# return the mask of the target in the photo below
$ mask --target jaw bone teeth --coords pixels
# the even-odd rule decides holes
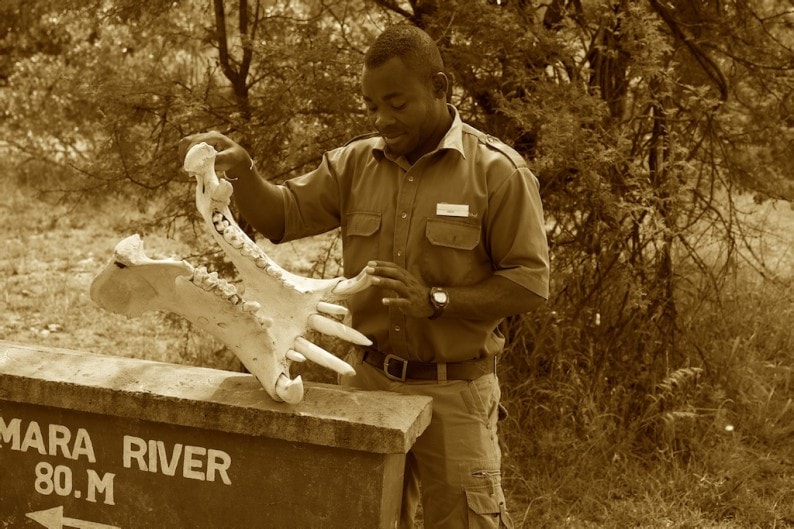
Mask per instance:
[[[205,267],[200,267],[195,269],[192,282],[204,290],[208,290],[211,288],[210,281],[210,277]]]
[[[276,383],[275,390],[276,394],[285,402],[289,404],[297,404],[302,400],[304,391],[301,377],[299,376],[292,380],[291,380],[283,373],[279,375]]]
[[[261,309],[261,303],[254,301],[243,301],[242,305],[242,309],[244,312],[255,313]]]
[[[269,317],[262,314],[257,313],[255,316],[257,320],[260,325],[261,326],[266,329],[271,327],[273,324],[273,319]]]
[[[349,312],[347,308],[343,306],[326,302],[319,302],[316,307],[318,311],[326,314],[338,316],[347,316],[348,312]]]
[[[230,298],[237,296],[237,292],[236,287],[232,284],[222,279],[218,279],[217,290],[225,297]]]
[[[241,254],[246,257],[250,258],[254,258],[258,256],[260,252],[258,247],[254,245],[246,243],[241,250]]]
[[[345,362],[332,354],[313,343],[302,337],[296,337],[294,344],[294,349],[308,359],[322,366],[333,370],[342,375],[348,376],[355,374],[355,370]]]
[[[308,322],[310,327],[324,334],[340,338],[355,344],[369,346],[373,343],[364,335],[352,328],[347,326],[340,322],[318,314],[311,314],[308,318]]]
[[[244,245],[245,241],[241,234],[237,228],[233,226],[227,226],[223,232],[223,236],[224,240],[230,244],[233,248],[237,249],[241,249]]]
[[[298,352],[291,349],[286,352],[286,357],[291,360],[297,362],[304,362],[308,359],[305,356]]]

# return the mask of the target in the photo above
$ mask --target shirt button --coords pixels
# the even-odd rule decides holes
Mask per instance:
[[[407,213],[403,211],[402,213],[401,211],[401,215],[400,215],[402,219],[403,219],[407,218],[408,214]]]
[[[400,326],[395,326],[394,328],[395,332],[400,332],[401,329]]]
[[[397,256],[400,257],[402,256],[402,251],[399,251],[399,249],[396,253]]]
[[[414,177],[413,176],[409,176],[408,179],[409,182],[413,182],[414,181]]]

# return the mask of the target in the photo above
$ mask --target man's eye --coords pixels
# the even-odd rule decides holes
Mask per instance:
[[[402,110],[406,107],[407,103],[401,103],[399,104],[393,104],[392,107],[395,110]]]

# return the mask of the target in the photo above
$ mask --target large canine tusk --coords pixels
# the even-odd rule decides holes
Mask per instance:
[[[295,379],[291,380],[285,375],[283,374],[279,376],[276,382],[275,392],[283,401],[289,404],[297,404],[303,399],[304,389],[301,377],[298,375]]]
[[[344,376],[354,375],[355,371],[351,366],[322,348],[302,337],[297,337],[293,348],[308,359],[324,367],[331,369]]]
[[[372,285],[372,280],[370,275],[363,269],[358,275],[353,278],[341,280],[333,289],[332,294],[341,297],[346,297],[364,290]]]
[[[372,342],[364,335],[354,329],[339,322],[317,314],[313,314],[308,317],[308,322],[310,327],[324,334],[337,337],[355,344],[367,346],[372,345]]]

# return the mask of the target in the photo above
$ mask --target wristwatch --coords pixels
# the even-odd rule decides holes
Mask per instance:
[[[435,319],[439,317],[447,306],[449,302],[449,295],[447,291],[439,287],[431,287],[429,294],[429,301],[433,309],[433,314],[428,319]]]

